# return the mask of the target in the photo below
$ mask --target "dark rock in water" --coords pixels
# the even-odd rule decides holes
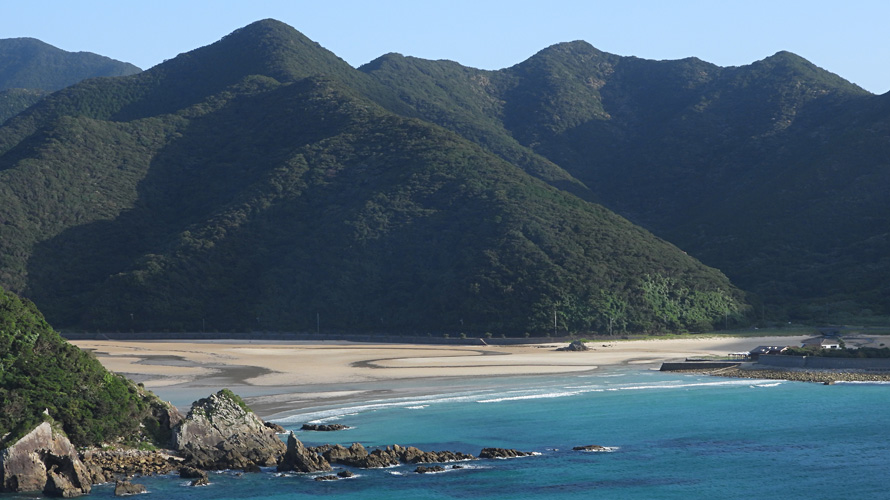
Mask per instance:
[[[323,476],[318,476],[313,479],[316,481],[335,481],[339,479],[338,476],[334,475],[327,475]]]
[[[606,452],[611,451],[611,448],[606,447],[598,445],[586,445],[584,446],[579,446],[573,447],[574,452],[575,451],[602,452]]]
[[[556,349],[559,351],[586,351],[590,350],[585,343],[579,340],[571,342],[568,346]]]
[[[132,483],[128,481],[125,480],[116,482],[114,492],[115,496],[126,496],[130,495],[146,493],[147,491],[144,485]]]
[[[185,467],[180,468],[179,473],[181,478],[192,479],[200,478],[207,479],[208,476],[206,472],[200,469],[188,466],[183,466]]]
[[[190,486],[196,487],[197,486],[206,486],[210,484],[209,479],[206,477],[202,478],[198,478],[194,480],[190,483]]]
[[[260,467],[255,464],[250,464],[241,469],[246,473],[258,473],[262,472],[260,468]]]
[[[277,424],[269,422],[264,422],[264,425],[268,428],[272,430],[277,434],[284,434],[287,432],[285,428]]]
[[[404,447],[396,444],[384,449],[376,449],[369,453],[360,443],[354,443],[348,448],[338,445],[324,447],[323,457],[330,462],[360,468],[380,468],[398,465],[402,463],[437,463],[458,461],[475,460],[474,456],[458,452],[444,451],[425,451],[412,447]]]
[[[91,477],[89,471],[80,459],[77,451],[61,430],[55,430],[49,422],[43,422],[13,444],[0,452],[0,492],[42,492],[48,495],[69,498],[87,494],[91,491]]]
[[[341,478],[349,478],[355,476],[353,475],[355,474],[348,470],[345,470],[338,472],[337,476]]]
[[[351,427],[341,424],[303,424],[300,430],[315,431],[336,431],[349,429]]]
[[[323,457],[330,463],[337,463],[347,465],[354,465],[365,459],[368,455],[367,450],[359,443],[353,443],[348,449],[339,444],[328,447],[328,449],[322,452]]]
[[[399,459],[403,463],[435,463],[459,461],[474,460],[474,456],[452,451],[423,451],[413,447],[402,447],[398,445],[393,445],[392,449],[395,451]]]
[[[451,469],[462,469],[466,467],[459,465],[458,465],[453,465],[452,464]]]
[[[330,471],[332,468],[329,462],[322,456],[315,452],[308,449],[296,437],[292,431],[288,436],[286,451],[278,468],[279,472],[292,471],[307,473],[311,472]]]
[[[426,466],[418,466],[414,472],[421,474],[439,472],[443,472],[446,470],[444,467],[437,465],[428,467]]]
[[[513,449],[493,448],[485,448],[480,452],[479,457],[485,459],[498,459],[522,457],[535,455],[533,452],[524,452]]]
[[[276,464],[285,450],[285,446],[273,430],[266,426],[262,420],[246,407],[240,399],[229,391],[224,390],[194,403],[187,416],[174,431],[174,448],[184,456],[189,464],[204,469],[243,469],[250,466],[271,466]]]

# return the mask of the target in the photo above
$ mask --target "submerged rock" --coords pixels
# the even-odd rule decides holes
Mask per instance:
[[[533,452],[524,452],[513,449],[495,448],[483,448],[478,457],[486,459],[498,459],[522,457],[535,455]]]
[[[602,446],[598,445],[586,445],[584,446],[579,446],[573,447],[574,452],[575,451],[600,452],[605,452],[612,451],[612,448]]]
[[[302,424],[301,430],[314,431],[319,431],[328,432],[333,431],[346,430],[351,427],[341,424]]]
[[[0,492],[42,492],[48,495],[69,498],[87,494],[91,491],[91,478],[88,470],[79,457],[77,451],[62,431],[53,428],[49,422],[43,422],[13,444],[0,452]]]
[[[270,428],[246,406],[240,398],[226,389],[194,403],[187,416],[174,431],[173,441],[175,450],[181,453],[188,463],[201,469],[243,469],[255,466],[274,466],[285,451],[285,445],[278,437],[274,429]]]

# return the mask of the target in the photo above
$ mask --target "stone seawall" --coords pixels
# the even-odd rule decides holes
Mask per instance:
[[[770,355],[761,355],[758,360],[759,365],[767,367],[824,370],[873,370],[890,371],[890,359],[884,358],[840,358],[804,356]]]

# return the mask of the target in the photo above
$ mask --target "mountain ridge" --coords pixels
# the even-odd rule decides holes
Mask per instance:
[[[831,201],[833,212],[785,212],[786,236],[759,221],[809,198],[828,181],[801,183],[810,172],[799,151],[814,159],[813,130],[830,138],[826,158],[845,153],[832,144],[861,140],[882,148],[877,135],[840,135],[846,121],[865,131],[883,118],[878,109],[867,121],[857,110],[870,108],[875,97],[785,52],[753,65],[725,69],[696,59],[652,61],[603,53],[584,41],[557,44],[512,67],[494,72],[389,53],[355,69],[283,23],[265,19],[136,76],[85,82],[52,96],[0,128],[0,174],[9,186],[1,196],[13,209],[14,223],[1,228],[0,283],[26,291],[63,325],[93,328],[203,329],[210,317],[214,329],[311,329],[323,310],[330,329],[440,331],[459,327],[468,331],[547,331],[556,312],[559,329],[603,329],[607,296],[624,302],[623,327],[637,330],[702,328],[731,311],[737,322],[746,309],[741,294],[718,272],[700,265],[666,240],[727,269],[768,301],[771,315],[781,316],[833,298],[808,292],[819,236],[788,244],[808,232],[801,215],[836,219],[822,239],[853,228],[842,223],[851,207]],[[846,295],[866,308],[880,296],[847,280]],[[821,265],[836,284],[855,258]],[[635,228],[592,202],[600,203],[655,233]],[[874,249],[883,239],[861,224],[859,230]],[[63,188],[49,178],[60,173],[78,181]],[[823,167],[821,177],[843,179],[845,171]],[[31,188],[46,205],[14,195]],[[451,179],[426,190],[417,179]],[[862,199],[861,211],[881,203],[877,195]],[[771,188],[766,181],[781,171],[784,185]],[[753,211],[743,204],[746,199],[759,200]],[[863,175],[879,175],[863,164]],[[782,194],[794,184],[794,197]]]

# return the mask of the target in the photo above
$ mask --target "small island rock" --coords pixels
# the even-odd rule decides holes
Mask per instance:
[[[285,451],[285,445],[277,436],[275,430],[271,429],[244,404],[239,397],[224,389],[213,395],[195,402],[186,417],[174,431],[174,449],[182,453],[188,463],[201,469],[243,469],[255,466],[274,466]]]

